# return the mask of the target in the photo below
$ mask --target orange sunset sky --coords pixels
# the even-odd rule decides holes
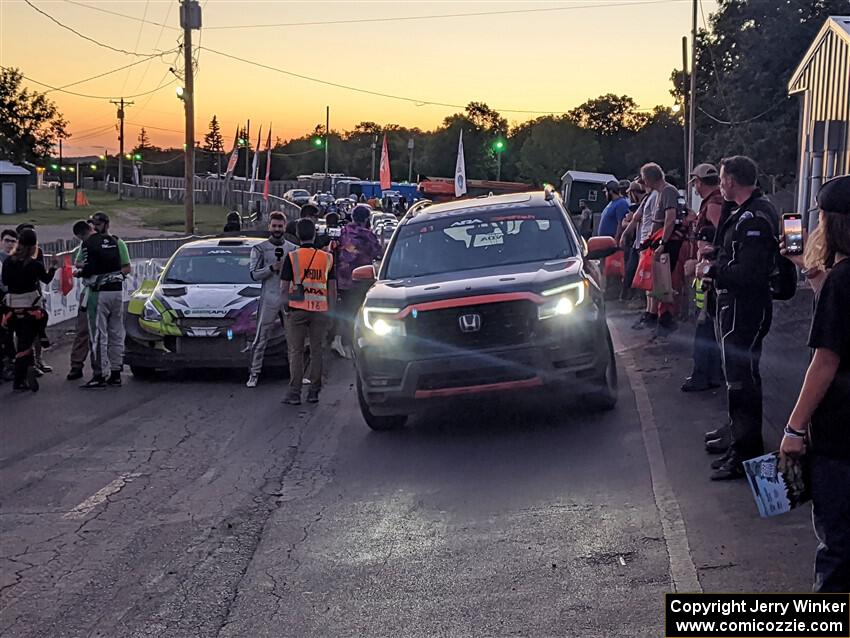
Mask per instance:
[[[473,100],[484,101],[515,123],[551,112],[562,113],[590,98],[609,92],[632,95],[642,108],[671,103],[669,76],[672,69],[681,66],[681,37],[690,30],[691,0],[572,0],[564,2],[361,2],[202,0],[204,28],[193,33],[194,44],[306,76],[421,101],[414,103],[331,87],[229,59],[201,49],[196,79],[196,139],[201,140],[214,113],[221,122],[226,146],[231,144],[236,125],[250,118],[253,138],[261,123],[283,139],[303,134],[324,120],[325,105],[331,107],[331,129],[346,130],[363,120],[431,128],[459,108],[432,105],[427,102],[463,105]],[[171,52],[66,90],[97,96],[89,99],[51,90],[49,94],[69,121],[72,138],[65,143],[65,155],[94,154],[117,150],[116,111],[106,98],[142,94],[174,80],[159,90],[136,98],[126,114],[126,144],[133,147],[142,124],[155,145],[182,146],[183,108],[174,91],[180,83],[167,69],[172,65],[182,68],[182,58]],[[105,49],[60,27],[22,0],[0,0],[0,65],[19,68],[30,79],[58,88],[135,62],[142,58]],[[84,35],[115,48],[144,54],[175,49],[180,34],[178,0],[66,1],[30,0],[31,4]],[[489,15],[353,23],[344,21],[444,15],[463,13]],[[703,1],[706,16],[717,7],[714,1]],[[27,81],[28,86],[43,91],[47,88]]]

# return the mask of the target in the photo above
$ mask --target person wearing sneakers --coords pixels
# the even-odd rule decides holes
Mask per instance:
[[[281,275],[281,286],[289,356],[290,375],[289,390],[284,403],[290,405],[300,405],[304,377],[305,341],[309,336],[310,357],[308,403],[318,403],[322,383],[323,352],[330,315],[334,310],[337,293],[333,257],[329,252],[316,247],[316,226],[310,218],[301,218],[297,224],[297,234],[301,247],[289,253],[284,263]]]
[[[646,193],[635,212],[628,227],[621,238],[621,244],[624,237],[634,232],[635,238],[633,247],[638,254],[649,249],[652,232],[653,217],[658,195],[657,191],[646,188],[641,178],[637,178],[636,183],[644,187]],[[646,294],[646,306],[644,311],[634,323],[631,329],[640,330],[647,328],[655,329],[657,321],[657,303],[649,290]]]
[[[90,332],[92,377],[82,388],[102,388],[108,386],[120,386],[123,360],[125,335],[123,301],[123,282],[131,270],[129,255],[125,242],[109,233],[109,218],[104,212],[97,212],[89,220],[95,231],[82,245],[76,274],[84,279],[88,288],[87,311]],[[107,380],[105,375],[108,370],[110,374]]]
[[[297,249],[295,245],[284,239],[287,218],[280,212],[276,211],[269,214],[269,239],[254,246],[251,251],[250,260],[250,275],[253,280],[262,282],[257,321],[257,330],[251,349],[252,353],[249,379],[246,385],[250,388],[256,387],[263,365],[264,355],[270,334],[282,314],[282,301],[280,281],[280,274],[289,253]]]
[[[44,361],[43,356],[43,350],[48,349],[50,344],[45,331],[46,323],[33,344],[36,375],[40,377],[47,373],[53,372],[53,368]],[[35,226],[31,223],[25,222],[18,225],[15,229],[18,235],[25,230],[31,230],[35,233]],[[37,246],[36,249],[35,259],[46,267],[45,257],[41,247]],[[44,303],[43,296],[42,303]]]

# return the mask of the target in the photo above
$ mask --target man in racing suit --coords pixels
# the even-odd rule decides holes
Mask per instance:
[[[249,380],[246,385],[250,388],[256,386],[262,369],[264,355],[270,334],[275,324],[281,318],[282,306],[280,283],[280,272],[289,252],[293,251],[298,247],[284,239],[286,220],[282,213],[275,211],[269,215],[269,239],[254,246],[251,251],[250,260],[250,274],[253,281],[262,281],[262,287],[257,316],[257,330],[251,349],[251,363]]]
[[[757,168],[754,161],[745,156],[734,156],[721,161],[721,189],[725,202],[714,244],[714,262],[704,268],[703,274],[712,281],[717,297],[716,327],[722,354],[723,369],[727,385],[731,444],[725,456],[713,464],[712,480],[726,480],[743,478],[742,461],[763,454],[762,421],[762,393],[759,364],[763,340],[770,328],[772,317],[772,297],[770,281],[777,264],[779,222],[776,210],[757,187]]]

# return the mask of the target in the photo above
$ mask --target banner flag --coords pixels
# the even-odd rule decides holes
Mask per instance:
[[[463,132],[461,128],[459,139],[459,143],[456,164],[454,189],[455,193],[455,197],[460,197],[467,193],[465,170],[465,165],[463,143],[462,134]]]

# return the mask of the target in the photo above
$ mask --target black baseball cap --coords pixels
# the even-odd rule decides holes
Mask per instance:
[[[840,214],[850,214],[850,175],[846,175],[831,179],[822,185],[817,194],[817,201],[819,208],[825,212]]]
[[[90,216],[88,221],[94,223],[109,223],[110,221],[109,217],[105,212],[99,211]]]

